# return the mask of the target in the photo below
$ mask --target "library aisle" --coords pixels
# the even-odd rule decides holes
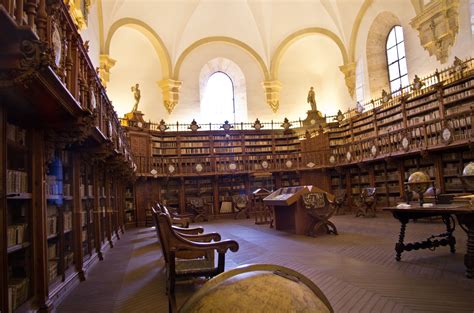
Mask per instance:
[[[232,238],[239,242],[240,248],[237,253],[227,253],[226,269],[249,263],[271,263],[286,266],[303,273],[320,287],[338,313],[353,312],[472,312],[474,305],[474,280],[465,279],[463,257],[466,250],[466,236],[459,227],[455,231],[457,252],[452,256],[446,246],[433,251],[426,250],[405,252],[400,263],[394,260],[394,242],[398,238],[399,224],[390,214],[378,213],[378,217],[373,219],[356,218],[352,215],[337,216],[332,219],[339,229],[340,236],[326,235],[315,238],[295,235],[270,229],[265,225],[255,225],[252,220],[216,220],[202,224],[207,232],[218,231],[225,238]],[[163,261],[153,228],[141,228],[128,231],[113,249],[109,249],[105,254],[106,262],[102,262],[92,269],[85,282],[81,283],[59,306],[58,312],[74,313],[79,312],[168,312],[164,283]],[[407,240],[411,241],[424,238],[426,234],[436,233],[444,228],[442,223],[420,221],[416,224],[408,225]],[[180,306],[192,291],[192,287],[179,285],[177,289],[177,301]]]

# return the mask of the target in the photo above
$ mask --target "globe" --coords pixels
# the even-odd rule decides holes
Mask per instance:
[[[426,173],[419,171],[413,173],[409,176],[407,184],[410,191],[416,192],[419,196],[420,207],[421,206],[423,205],[423,194],[425,193],[432,183],[429,176]]]
[[[463,182],[471,188],[474,188],[474,162],[470,162],[464,167],[461,178]]]
[[[310,280],[301,274],[283,266],[264,264],[255,264],[239,267],[221,274],[208,281],[184,303],[178,312],[185,313],[232,312],[238,313],[255,312],[270,312],[274,313],[293,312],[306,312],[310,313],[325,312],[333,312],[331,305],[320,289]]]

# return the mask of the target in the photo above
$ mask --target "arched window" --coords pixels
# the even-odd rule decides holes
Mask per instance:
[[[403,30],[401,26],[394,26],[389,33],[386,44],[386,48],[388,68],[389,79],[391,92],[394,92],[404,87],[409,85],[406,60],[405,53],[405,47],[403,34]]]
[[[236,123],[236,114],[234,96],[234,87],[233,82],[229,76],[225,73],[219,71],[212,74],[209,78],[206,85],[204,93],[202,106],[207,115],[206,117],[209,121],[222,122],[226,120],[232,123]]]

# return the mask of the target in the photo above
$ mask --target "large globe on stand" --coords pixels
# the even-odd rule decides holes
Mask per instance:
[[[463,170],[461,179],[470,189],[474,189],[474,162],[470,162],[465,166]]]
[[[420,206],[424,205],[423,204],[423,195],[428,189],[432,184],[432,182],[429,177],[426,173],[419,171],[413,173],[409,176],[407,184],[410,191],[412,191],[418,194],[419,198]]]
[[[290,312],[327,313],[334,312],[328,300],[319,288],[311,281],[301,274],[282,266],[263,264],[257,264],[240,267],[223,273],[206,282],[203,286],[184,303],[179,312],[184,313],[232,312],[236,313],[259,312],[286,313]]]
[[[474,162],[469,162],[464,168],[462,172],[461,180],[465,183],[470,190],[474,189]],[[474,193],[471,198],[470,204],[473,206],[474,206]]]

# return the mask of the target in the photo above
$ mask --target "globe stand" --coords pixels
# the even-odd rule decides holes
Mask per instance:
[[[409,190],[418,194],[419,199],[419,203],[420,207],[422,207],[424,203],[424,194],[428,189],[431,186],[429,185],[433,182],[428,181],[424,182],[409,182],[405,184],[407,185]]]

